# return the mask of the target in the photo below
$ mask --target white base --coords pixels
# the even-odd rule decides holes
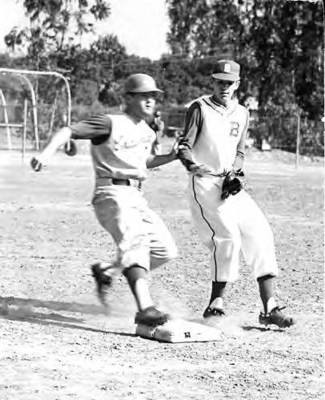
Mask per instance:
[[[179,319],[171,320],[162,325],[155,327],[150,327],[139,323],[136,328],[136,335],[141,337],[159,341],[172,343],[189,342],[200,342],[220,340],[220,336],[221,332],[214,328],[199,323]]]

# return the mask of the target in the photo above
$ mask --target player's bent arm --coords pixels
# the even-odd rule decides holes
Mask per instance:
[[[130,169],[126,168],[127,169],[120,169],[116,171],[112,168],[112,172],[114,172],[114,177],[118,179],[135,179],[141,181],[145,180],[147,178],[147,174],[146,170],[134,168]]]
[[[171,162],[177,159],[176,153],[175,152],[171,152],[171,153],[159,155],[150,155],[147,159],[146,164],[147,168],[154,168]]]
[[[178,144],[176,141],[170,152],[165,154],[157,154],[153,153],[148,157],[146,161],[146,165],[148,169],[157,167],[171,162],[179,158],[177,156],[177,150]]]
[[[233,170],[236,171],[242,170],[244,166],[244,154],[240,153],[237,152],[237,154],[235,158],[235,160],[233,164]]]
[[[51,157],[57,150],[60,147],[69,141],[71,137],[72,133],[71,129],[69,127],[65,127],[56,132],[42,152],[36,157],[39,163],[43,164],[42,165],[46,164]]]
[[[187,170],[190,171],[191,166],[196,165],[192,152],[192,149],[202,127],[202,118],[200,106],[198,103],[194,102],[190,107],[186,114],[185,121],[185,127],[183,132],[180,136],[178,144],[178,157]]]
[[[249,119],[249,114],[247,111],[247,116],[246,123],[242,132],[239,143],[238,142],[236,156],[234,161],[233,166],[234,171],[242,170],[244,165],[245,155],[245,150],[247,133],[248,129]]]
[[[212,174],[213,172],[209,167],[203,164],[197,162],[193,154],[193,147],[199,136],[202,128],[203,120],[201,110],[199,103],[194,102],[190,107],[186,115],[184,132],[180,135],[178,146],[177,156],[186,169],[192,174],[198,176],[203,176],[207,174]]]

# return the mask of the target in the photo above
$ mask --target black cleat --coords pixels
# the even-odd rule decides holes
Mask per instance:
[[[292,317],[285,316],[281,311],[286,307],[278,308],[280,307],[275,307],[271,312],[267,313],[263,313],[261,312],[259,316],[259,323],[267,326],[272,324],[276,325],[281,328],[286,328],[292,326],[295,322]]]
[[[141,324],[152,327],[162,325],[167,322],[170,317],[169,315],[165,313],[160,311],[156,308],[154,306],[150,306],[141,311],[137,312],[135,318],[135,323],[137,324]]]
[[[220,308],[212,307],[208,306],[205,310],[203,314],[203,318],[220,317],[226,316],[224,310]]]
[[[112,277],[104,273],[104,271],[109,268],[105,268],[101,267],[101,263],[97,263],[92,265],[91,264],[92,275],[94,278],[96,284],[97,294],[100,301],[104,306],[107,306],[106,297],[107,291],[112,285]]]

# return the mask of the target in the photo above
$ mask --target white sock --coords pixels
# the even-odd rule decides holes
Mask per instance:
[[[134,287],[135,295],[139,310],[142,310],[146,308],[154,305],[154,303],[151,297],[147,280],[143,278],[139,278],[136,282]]]
[[[217,297],[217,299],[216,297],[210,305],[210,309],[211,308],[223,309],[223,298],[219,297]]]
[[[276,302],[274,298],[275,297],[271,297],[267,302],[267,308],[266,312],[269,313],[276,307]]]

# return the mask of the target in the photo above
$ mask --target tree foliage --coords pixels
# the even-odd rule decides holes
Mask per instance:
[[[224,0],[166,0],[168,8],[171,24],[168,40],[173,56],[178,54],[193,58],[204,58],[214,56],[217,58],[232,57],[242,64],[243,73],[242,83],[239,94],[240,99],[250,96],[257,97],[261,111],[285,114],[301,111],[311,118],[321,118],[323,107],[323,12],[320,2],[269,0],[248,0],[244,1]]]
[[[95,20],[102,20],[108,17],[110,13],[110,8],[107,2],[103,0],[23,0],[22,2],[26,11],[26,15],[29,19],[29,26],[22,28],[14,27],[5,37],[5,42],[7,46],[13,50],[19,48],[24,48],[28,56],[34,63],[34,68],[45,68],[47,65],[47,55],[52,52],[61,52],[67,47],[75,44],[76,38],[80,40],[85,34],[93,32],[94,24]]]
[[[27,56],[17,57],[0,56],[0,66],[31,69],[59,70],[69,77],[73,102],[80,110],[83,106],[90,110],[98,108],[98,99],[104,107],[116,107],[122,102],[123,81],[131,73],[147,73],[155,77],[160,88],[164,90],[164,94],[160,99],[160,107],[178,109],[195,98],[213,92],[212,73],[217,59],[231,57],[238,61],[242,68],[242,78],[238,96],[241,103],[251,97],[258,100],[260,115],[288,117],[286,126],[280,129],[286,134],[289,141],[296,130],[296,114],[319,122],[323,115],[324,105],[323,73],[323,45],[324,41],[323,12],[320,1],[248,0],[166,0],[170,21],[170,30],[167,38],[171,52],[164,55],[157,61],[127,53],[115,35],[100,36],[87,48],[82,47],[79,39],[92,31],[96,20],[107,18],[111,12],[107,1],[99,0],[20,0],[30,21],[29,27],[22,29],[14,27],[5,39],[9,49],[25,48]],[[55,89],[48,87],[40,88],[47,97],[55,96]],[[277,138],[283,145],[287,145],[285,138]],[[274,125],[271,132],[278,130]],[[308,135],[313,134],[310,128]]]

